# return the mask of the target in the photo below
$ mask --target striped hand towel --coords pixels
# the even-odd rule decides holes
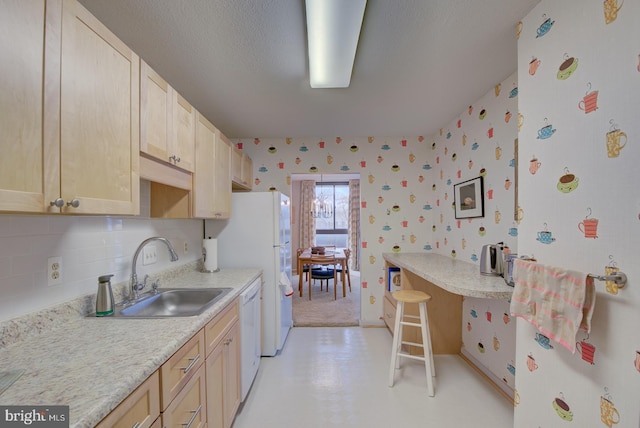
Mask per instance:
[[[575,353],[576,335],[579,329],[590,331],[591,325],[591,319],[595,303],[595,292],[592,278],[583,273],[562,268],[548,266],[516,258],[513,275],[515,283],[510,309],[511,315],[524,319],[536,327],[543,334]]]

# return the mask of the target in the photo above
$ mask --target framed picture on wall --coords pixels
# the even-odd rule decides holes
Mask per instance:
[[[481,176],[462,182],[454,185],[454,195],[455,219],[469,218],[484,217],[484,200],[483,177]]]

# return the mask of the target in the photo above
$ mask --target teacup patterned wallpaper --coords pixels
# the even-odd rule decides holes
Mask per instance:
[[[540,263],[597,274],[620,270],[627,274],[630,283],[621,290],[615,284],[596,281],[597,294],[590,335],[580,331],[575,355],[551,342],[530,325],[518,318],[517,329],[515,427],[638,427],[640,419],[640,292],[637,279],[640,274],[639,253],[640,235],[640,176],[637,165],[640,154],[640,2],[615,0],[588,2],[569,0],[561,2],[543,0],[519,25],[518,58],[519,108],[523,123],[519,135],[519,201],[523,215],[518,230],[518,246],[521,253],[534,254]]]
[[[433,212],[422,208],[431,203],[431,162],[430,143],[424,137],[366,137],[348,138],[334,137],[295,139],[291,138],[273,139],[252,138],[236,140],[236,144],[252,156],[254,168],[254,191],[265,191],[275,189],[291,195],[291,175],[302,173],[359,173],[361,185],[361,246],[360,263],[362,294],[361,317],[364,324],[382,324],[382,301],[384,294],[384,261],[381,253],[396,251],[418,252],[431,244],[431,227]],[[292,205],[294,228],[299,222],[300,208]]]
[[[291,175],[299,173],[359,173],[361,178],[361,320],[364,325],[381,325],[385,282],[383,252],[435,252],[476,264],[483,244],[504,241],[515,253],[517,241],[517,222],[513,220],[515,184],[514,140],[517,136],[517,112],[518,92],[517,77],[515,73],[498,83],[486,95],[463,111],[436,135],[429,137],[392,137],[273,139],[246,138],[234,142],[252,157],[254,165],[254,192],[275,189],[290,194]],[[496,381],[514,388],[515,323],[503,315],[508,312],[508,302],[466,298],[463,336],[465,352],[486,368]],[[483,176],[485,187],[485,218],[455,220],[453,184]],[[483,316],[475,319],[470,312],[474,309]],[[293,206],[293,212],[298,213],[298,207]]]
[[[481,98],[469,106],[434,136],[429,147],[433,165],[432,172],[429,177],[430,189],[429,198],[433,208],[430,218],[434,251],[472,263],[478,263],[482,246],[489,243],[504,242],[510,252],[517,253],[518,222],[515,216],[516,160],[515,145],[519,120],[518,109],[519,89],[515,72]],[[463,305],[463,353],[477,364],[486,367],[489,375],[511,395],[515,384],[515,325],[509,313],[509,302],[489,299],[465,298]],[[484,187],[484,217],[464,219],[456,218],[454,203],[454,185],[482,176]]]

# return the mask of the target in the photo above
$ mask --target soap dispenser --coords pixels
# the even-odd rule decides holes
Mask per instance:
[[[110,278],[114,275],[110,274],[108,275],[103,275],[98,278],[99,283],[98,288],[96,299],[96,317],[108,316],[113,315],[114,311],[114,300],[111,285]]]

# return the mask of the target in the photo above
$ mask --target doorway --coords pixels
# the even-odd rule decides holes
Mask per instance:
[[[346,278],[346,297],[342,297],[342,283],[338,280],[338,297],[334,301],[333,280],[321,282],[303,277],[302,297],[298,289],[297,259],[292,260],[294,290],[293,308],[294,316],[294,326],[358,326],[360,318],[360,277],[359,273],[360,217],[359,184],[360,174],[291,174],[292,227],[292,254],[296,254],[298,248],[308,248],[312,246],[324,246],[350,250],[349,276],[351,280],[351,292]],[[310,228],[314,229],[312,238],[303,235],[308,234]],[[309,300],[309,286],[312,291]]]

